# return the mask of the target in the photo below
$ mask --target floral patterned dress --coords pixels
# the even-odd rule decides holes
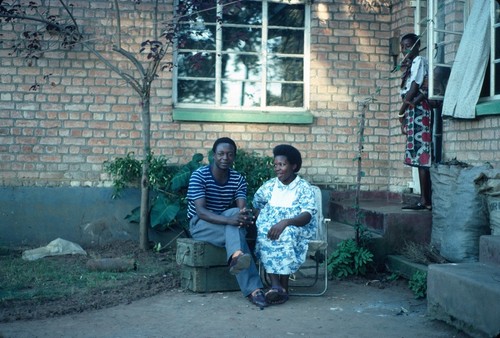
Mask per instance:
[[[431,109],[427,97],[414,107],[408,107],[406,111],[406,118],[407,138],[404,162],[407,165],[418,167],[431,167],[432,147],[431,120]],[[412,61],[411,66],[407,70],[403,76],[403,85],[400,92],[403,99],[411,87],[412,81],[420,86],[422,93],[427,89],[422,88],[427,78],[428,72],[428,64],[426,59],[421,56],[416,56]]]
[[[256,221],[257,232],[256,255],[268,273],[284,275],[295,273],[305,261],[308,248],[308,242],[315,236],[317,228],[316,214],[317,209],[314,192],[309,183],[298,176],[289,185],[285,185],[276,178],[271,179],[262,185],[256,193],[253,200],[253,207],[261,210]],[[271,240],[266,237],[270,228],[282,219],[295,217],[305,211],[312,215],[311,222],[304,226],[287,226],[277,240]]]

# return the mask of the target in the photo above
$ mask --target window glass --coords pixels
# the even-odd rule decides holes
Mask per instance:
[[[443,99],[447,81],[449,76],[468,16],[469,12],[474,0],[428,0],[429,12],[429,17],[428,21],[429,32],[427,33],[428,45],[429,67],[434,70],[430,76],[429,91],[430,97],[434,99]],[[486,71],[485,78],[480,95],[482,99],[500,98],[500,39],[498,38],[500,33],[500,0],[489,0],[491,5],[491,18],[492,26],[490,59]],[[426,1],[420,0],[420,4],[425,4]]]
[[[261,86],[260,82],[256,82],[242,81],[238,82],[230,81],[222,81],[222,105],[230,107],[256,107],[260,106],[261,96]]]
[[[214,92],[215,85],[215,81],[207,81],[185,80],[179,80],[177,86],[179,94],[179,97],[182,103],[213,103],[215,100]]]
[[[273,56],[268,59],[268,64],[269,68],[267,72],[269,82],[270,81],[302,81],[303,67],[303,58],[286,58]]]
[[[182,52],[184,53],[179,53],[177,58],[178,74],[181,77],[206,77],[215,78],[215,53]]]
[[[252,80],[256,81],[261,79],[262,75],[262,69],[258,55],[242,54],[236,54],[232,53],[230,54],[226,54],[222,56],[223,70],[222,79],[241,80]]]
[[[262,2],[258,1],[239,1],[237,2],[223,7],[222,14],[223,12],[222,21],[223,24],[237,24],[258,25],[262,25]]]
[[[490,57],[488,65],[485,76],[485,80],[482,88],[480,96],[486,98],[499,95],[500,99],[500,2],[497,0],[492,5],[492,13],[491,13],[493,28],[492,41]]]
[[[215,25],[193,24],[179,24],[180,32],[178,38],[178,44],[179,48],[185,49],[200,50],[215,50],[216,46],[215,40],[216,38],[216,29]]]
[[[232,51],[261,52],[262,30],[249,27],[248,28],[226,27],[222,27],[222,48],[223,52]]]
[[[306,78],[306,37],[310,29],[306,23],[308,17],[309,6],[299,1],[240,1],[236,2],[217,0],[201,1],[179,0],[178,5],[179,13],[183,14],[179,25],[174,72],[174,102],[179,107],[198,107],[202,108],[235,107],[253,109],[258,111],[280,107],[285,108],[302,108],[306,107],[304,90],[308,88]]]
[[[284,29],[269,29],[268,36],[267,44],[269,53],[302,54],[304,51],[304,32],[300,31]]]
[[[447,82],[463,32],[466,20],[468,8],[465,0],[431,0],[429,3],[429,11],[430,15],[427,20],[429,31],[427,35],[428,47],[429,69],[431,70],[429,78],[429,98],[443,100]]]
[[[268,14],[269,26],[295,27],[303,28],[305,20],[305,9],[304,5],[290,5],[286,3],[274,3],[270,2],[268,6],[269,7]]]
[[[303,99],[303,85],[299,84],[272,83],[268,85],[267,89],[268,95],[267,94],[268,100],[267,104],[271,106],[300,107]]]

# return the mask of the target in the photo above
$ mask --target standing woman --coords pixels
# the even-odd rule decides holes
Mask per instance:
[[[404,73],[402,77],[400,92],[403,101],[398,114],[402,132],[406,137],[406,147],[404,159],[404,164],[418,168],[421,194],[420,202],[414,205],[404,206],[403,209],[408,210],[432,210],[430,168],[432,159],[431,110],[427,97],[428,65],[427,59],[419,55],[420,40],[417,35],[411,33],[403,36],[400,43],[401,51],[404,57],[403,60]]]
[[[264,295],[268,304],[280,304],[288,301],[288,284],[289,276],[297,271],[305,261],[308,248],[308,242],[315,235],[317,227],[316,217],[317,209],[314,191],[309,183],[297,174],[301,167],[302,161],[300,152],[291,145],[283,144],[273,148],[275,177],[264,183],[258,190],[254,196],[253,205],[258,216],[256,221],[257,233],[256,254],[270,279],[271,289]]]

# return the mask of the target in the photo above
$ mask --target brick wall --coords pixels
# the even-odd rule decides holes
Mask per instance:
[[[313,3],[311,45],[311,111],[315,118],[312,125],[279,125],[227,123],[172,122],[171,74],[165,71],[154,84],[152,106],[152,149],[156,155],[164,155],[173,163],[186,163],[196,151],[206,153],[218,136],[231,136],[241,148],[270,155],[273,147],[280,143],[291,143],[302,151],[304,162],[301,174],[314,183],[341,186],[355,182],[359,107],[359,102],[372,95],[378,100],[369,106],[366,123],[363,164],[366,176],[363,180],[365,190],[401,190],[412,175],[410,170],[402,165],[403,140],[395,117],[399,102],[397,92],[399,74],[391,75],[392,58],[388,54],[389,38],[398,32],[404,33],[412,30],[412,22],[406,18],[412,13],[405,0],[391,7],[372,11],[363,6],[330,0]],[[115,74],[109,70],[91,54],[78,48],[72,51],[47,53],[30,68],[23,59],[9,57],[10,50],[0,44],[0,184],[6,186],[86,186],[100,186],[110,184],[102,169],[103,162],[131,152],[141,153],[141,109],[139,97]],[[449,122],[446,127],[451,132],[445,136],[446,155],[466,153],[480,161],[494,156],[494,150],[498,150],[498,131],[494,131],[496,119],[484,119],[478,122]],[[109,0],[73,1],[77,19],[86,18],[85,32],[103,39],[112,39],[114,17]],[[123,9],[123,25],[137,27],[128,33],[135,49],[144,37],[133,33],[147,31],[149,16],[141,12],[141,16],[130,7]],[[479,138],[483,141],[475,143],[485,152],[467,151],[463,144]],[[6,40],[14,35],[7,24],[1,32]],[[173,10],[169,4],[162,11],[166,17]],[[36,82],[40,84],[38,92],[28,90]],[[126,61],[115,56],[113,60],[122,66]],[[51,73],[48,82],[43,77]]]

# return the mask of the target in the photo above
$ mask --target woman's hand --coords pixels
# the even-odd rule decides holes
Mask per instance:
[[[401,131],[403,135],[407,135],[407,128],[406,117],[402,116],[404,117],[400,117],[399,120],[401,124]]]
[[[270,230],[268,231],[267,238],[271,240],[277,240],[280,236],[281,234],[288,225],[286,221],[287,220],[283,220],[272,226]]]

